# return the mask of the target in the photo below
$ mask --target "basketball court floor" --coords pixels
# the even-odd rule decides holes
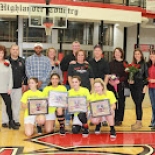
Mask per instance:
[[[153,154],[155,155],[154,151],[155,147],[155,129],[151,129],[148,127],[150,123],[151,117],[151,109],[150,100],[147,94],[143,103],[143,127],[138,131],[132,131],[130,126],[135,122],[135,116],[134,105],[131,98],[127,98],[126,103],[125,117],[122,126],[116,127],[117,135],[116,139],[111,139],[109,136],[109,127],[102,127],[102,133],[98,135],[94,134],[94,130],[95,126],[90,126],[90,133],[87,137],[83,137],[82,134],[71,134],[71,127],[66,127],[67,132],[66,135],[59,135],[58,131],[59,127],[57,122],[54,134],[44,134],[40,135],[36,134],[29,138],[24,135],[23,116],[24,112],[21,109],[21,123],[22,125],[19,130],[11,130],[7,128],[0,128],[0,155],[60,155],[149,155]],[[1,105],[0,107],[0,115],[1,113]],[[0,121],[1,123],[1,116]]]

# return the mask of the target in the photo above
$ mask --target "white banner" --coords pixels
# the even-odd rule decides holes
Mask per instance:
[[[146,0],[146,11],[149,13],[155,13],[155,0]]]

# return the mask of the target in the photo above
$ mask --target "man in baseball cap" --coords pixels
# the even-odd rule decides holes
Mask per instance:
[[[34,44],[34,48],[39,47],[43,48],[43,47],[42,43],[38,42]]]

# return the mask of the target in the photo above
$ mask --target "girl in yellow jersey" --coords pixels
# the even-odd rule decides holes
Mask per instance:
[[[43,98],[44,96],[44,94],[40,91],[37,89],[38,83],[38,79],[36,78],[30,78],[28,81],[28,83],[30,90],[26,91],[23,95],[21,99],[22,106],[25,110],[24,119],[25,130],[25,134],[28,136],[31,136],[34,132],[34,126],[36,122],[39,126],[41,126],[46,123],[45,122],[46,120],[44,115],[36,115],[38,116],[33,115],[29,115],[28,112],[28,105],[27,107],[28,99],[31,98]]]
[[[87,135],[89,133],[88,129],[87,118],[87,113],[81,112],[77,113],[74,113],[74,117],[73,121],[72,132],[75,134],[79,133],[81,129],[82,126],[83,128],[83,135]],[[80,86],[81,82],[81,78],[78,76],[73,76],[72,79],[72,84],[73,88],[68,91],[68,96],[71,97],[85,96],[87,99],[88,102],[90,97],[89,91],[88,89]]]
[[[48,131],[49,132],[53,132],[54,130],[54,125],[56,117],[57,117],[60,125],[60,134],[65,134],[65,130],[64,119],[65,121],[64,114],[64,108],[60,107],[49,107],[49,113],[50,114],[46,115],[46,120],[45,127]],[[60,84],[60,78],[59,74],[55,73],[54,72],[51,76],[50,80],[50,84],[44,88],[43,92],[46,98],[47,97],[49,96],[49,92],[52,91],[67,92],[67,90],[65,86],[61,85]]]
[[[115,102],[116,104],[116,99],[113,93],[113,92],[107,90],[106,86],[102,79],[100,78],[96,78],[94,82],[94,86],[93,91],[94,89],[94,93],[91,94],[90,98],[90,102],[92,101],[96,101],[100,100],[109,99],[110,104],[111,108],[111,114],[104,117],[94,118],[93,117],[91,118],[90,119],[91,122],[96,125],[95,132],[96,134],[100,133],[101,122],[105,119],[106,119],[110,127],[110,136],[111,138],[115,138],[116,136],[116,134],[114,126],[114,118],[115,112],[114,112],[116,107]]]

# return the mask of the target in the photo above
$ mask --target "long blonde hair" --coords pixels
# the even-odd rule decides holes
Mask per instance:
[[[96,83],[100,83],[102,85],[103,89],[103,94],[106,94],[107,90],[107,87],[104,81],[100,78],[96,78],[94,81],[94,84]],[[93,86],[93,92],[96,93],[94,89],[94,85]]]
[[[55,48],[51,47],[47,49],[46,52],[46,56],[48,57],[49,56],[49,52],[51,49],[55,51],[55,54],[54,61],[58,61],[57,54],[57,50]]]

